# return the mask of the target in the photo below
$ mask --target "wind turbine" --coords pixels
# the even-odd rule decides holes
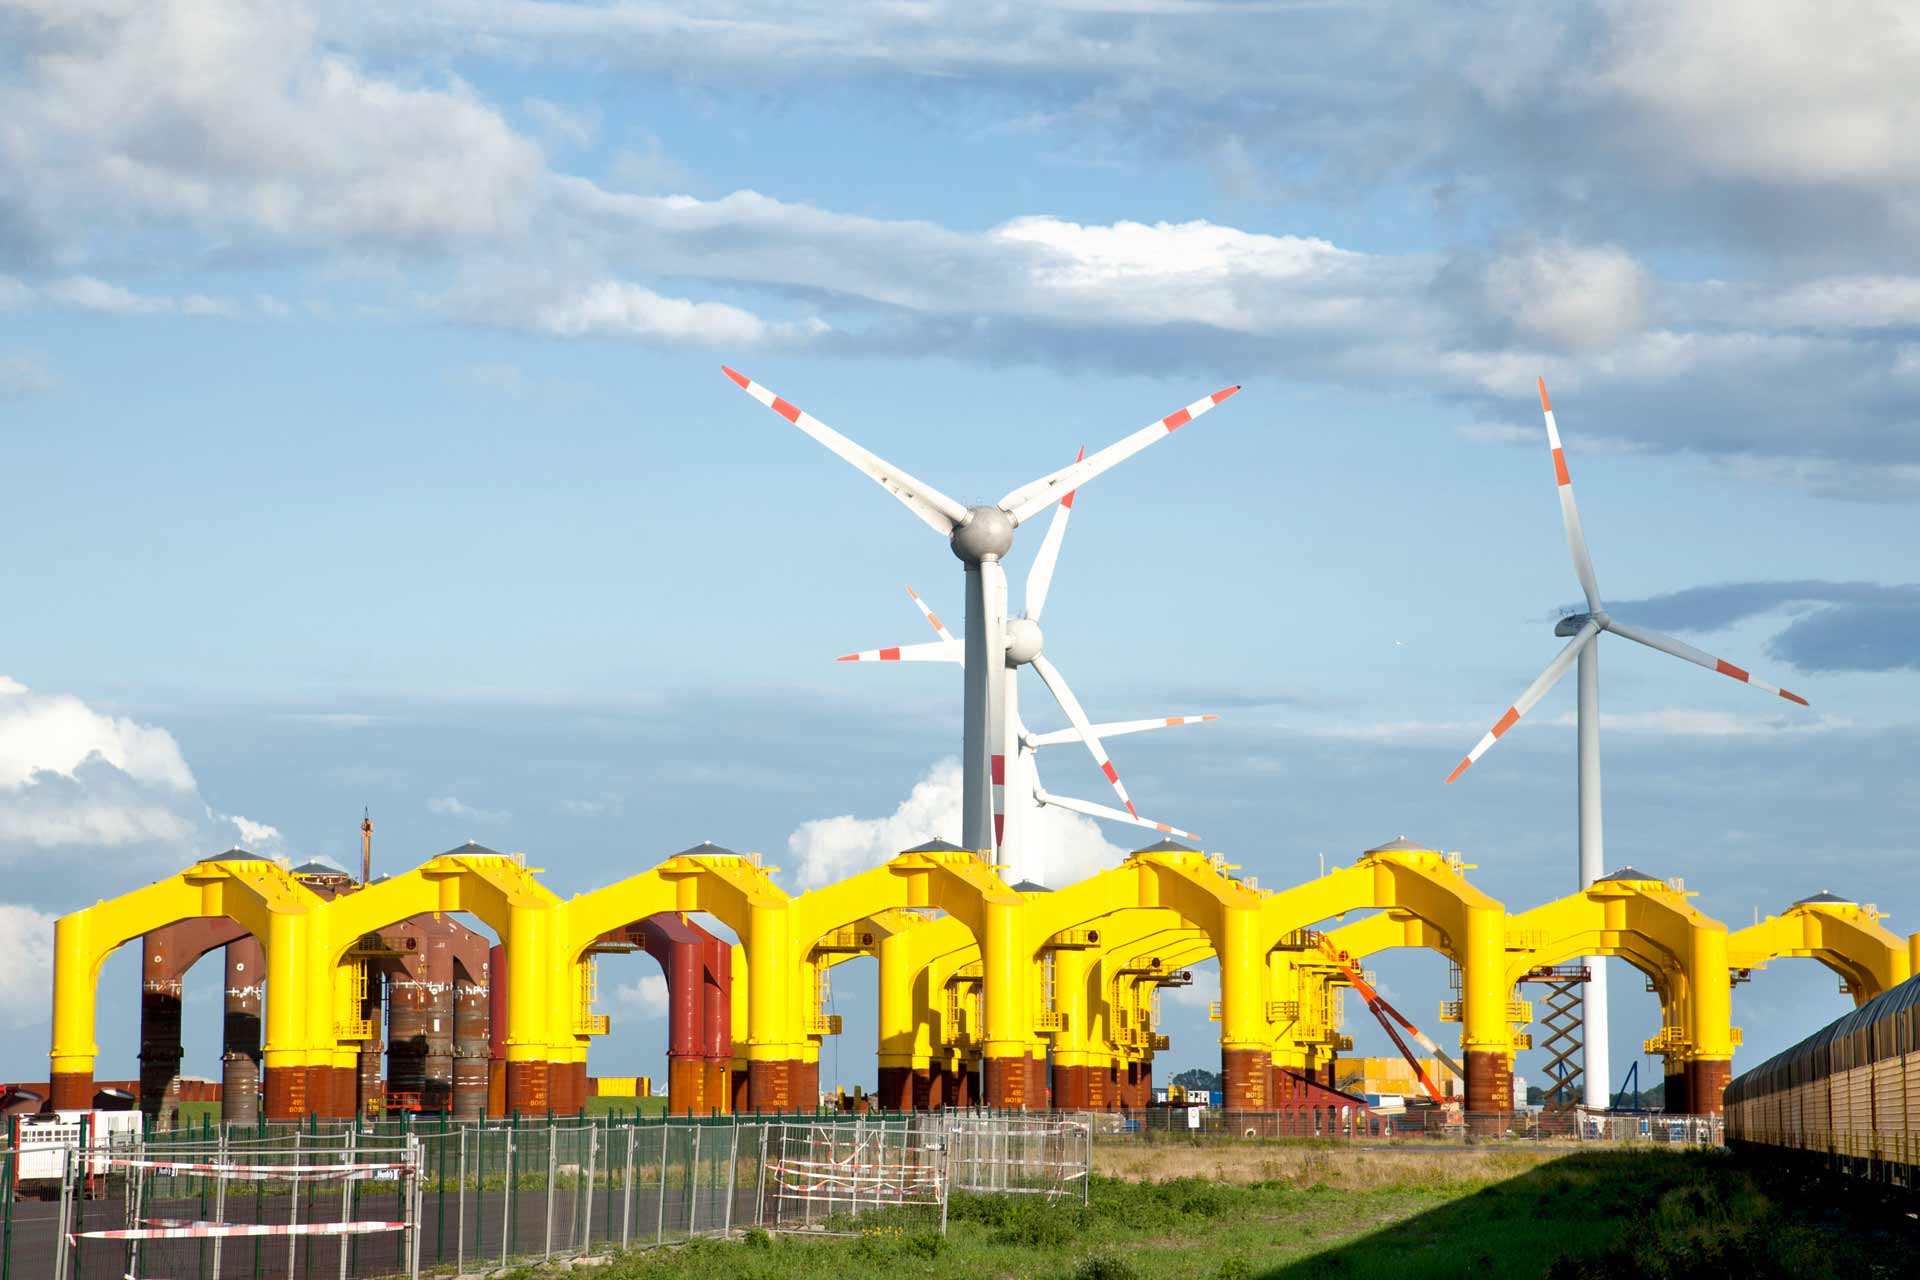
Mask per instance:
[[[1757,679],[1747,671],[1664,634],[1618,622],[1604,610],[1574,498],[1562,444],[1542,377],[1538,385],[1566,536],[1588,611],[1560,618],[1554,632],[1570,641],[1448,776],[1450,785],[1531,709],[1577,659],[1577,755],[1580,888],[1585,889],[1604,874],[1599,745],[1598,640],[1603,633],[1611,633],[1735,679],[1806,707],[1805,698]],[[1590,978],[1583,996],[1585,1106],[1605,1110],[1610,1103],[1605,958],[1587,957]]]
[[[1007,622],[1009,641],[1001,677],[1003,706],[1018,745],[995,789],[995,833],[1003,861],[1023,865],[1030,853],[1022,826],[1034,804],[1055,806],[1089,816],[1136,825],[1192,840],[1194,834],[1138,815],[1103,744],[1105,738],[1219,719],[1211,714],[1091,724],[1059,670],[1043,655],[1044,638],[1039,626],[1076,494],[1071,490],[1058,502],[1040,551],[1028,573],[1024,614]],[[1038,747],[1072,742],[1084,744],[1125,808],[1120,809],[1051,794],[1039,784],[1036,754]],[[940,639],[933,642],[863,651],[842,656],[840,662],[932,661],[965,663],[963,647],[910,585],[906,592]],[[1069,719],[1070,728],[1040,735],[1032,734],[1018,717],[1018,669],[1023,665],[1032,665]],[[1036,870],[1022,865],[1029,878],[1042,879]]]
[[[966,592],[964,676],[962,844],[971,850],[990,851],[996,847],[993,823],[994,787],[1003,783],[1006,760],[1018,756],[1016,717],[1005,714],[1005,682],[991,677],[1004,667],[1010,644],[1020,653],[1030,645],[1038,658],[1037,626],[1008,629],[1006,577],[1000,561],[1011,548],[1017,527],[1054,504],[1060,498],[1215,407],[1241,389],[1237,385],[1223,389],[1138,430],[1097,453],[1012,490],[996,504],[967,507],[880,458],[746,376],[723,365],[723,372],[747,393],[883,487],[948,542],[965,569]]]

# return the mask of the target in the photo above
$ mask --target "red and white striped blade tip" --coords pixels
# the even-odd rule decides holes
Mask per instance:
[[[1204,409],[1218,405],[1241,390],[1241,386],[1237,384],[1212,394],[1204,404],[1200,402],[1176,411],[1162,420],[1162,424],[1169,433],[1184,425],[1194,417],[1196,408]]]
[[[732,368],[723,364],[721,369],[730,379],[743,389],[749,387],[751,380]]]
[[[1547,391],[1544,384],[1543,376],[1536,379],[1543,410],[1543,412],[1551,412],[1551,407]]]
[[[1773,692],[1785,699],[1802,706],[1811,706],[1806,699],[1790,691],[1753,678],[1750,672],[1722,659],[1715,658],[1717,672],[1766,691]]]
[[[1069,490],[1063,498],[1060,505],[1071,510],[1077,490]],[[1085,460],[1085,449],[1083,444],[1079,449],[1075,458],[1076,463]]]

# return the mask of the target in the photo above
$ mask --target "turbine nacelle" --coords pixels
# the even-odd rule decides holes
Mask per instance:
[[[1018,667],[1032,663],[1041,654],[1043,647],[1043,634],[1037,622],[1024,617],[1007,620],[1005,631],[1005,659],[1008,667]]]
[[[1601,629],[1605,630],[1612,619],[1603,611],[1598,610],[1591,612],[1578,612],[1565,615],[1556,622],[1554,633],[1557,637],[1566,638],[1577,635],[1590,621],[1595,622]]]
[[[950,548],[963,563],[973,564],[1002,558],[1012,547],[1015,523],[1006,512],[995,506],[982,505],[969,508],[967,520],[954,529],[950,537]]]

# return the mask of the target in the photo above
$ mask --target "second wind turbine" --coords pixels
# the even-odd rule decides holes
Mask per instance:
[[[1006,578],[1002,564],[1020,524],[1048,509],[1061,497],[1136,454],[1236,394],[1240,386],[1229,387],[1149,424],[1094,454],[1012,490],[996,504],[967,507],[884,460],[742,374],[723,365],[726,375],[753,397],[883,487],[937,533],[945,537],[964,567],[966,586],[964,686],[962,842],[966,848],[990,854],[995,850],[993,788],[997,777],[1003,777],[1007,760],[1018,756],[1017,725],[1004,712],[1004,682],[990,677],[1004,668],[1008,641]]]

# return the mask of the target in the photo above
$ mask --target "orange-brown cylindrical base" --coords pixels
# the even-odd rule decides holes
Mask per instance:
[[[1469,1050],[1465,1052],[1466,1104],[1469,1133],[1498,1133],[1504,1126],[1506,1116],[1513,1111],[1511,1056],[1506,1053],[1484,1050]]]
[[[329,1116],[333,1118],[351,1119],[356,1115],[359,1084],[358,1071],[356,1067],[329,1068],[330,1098]]]
[[[1260,1049],[1222,1049],[1224,1083],[1224,1108],[1230,1110],[1266,1110],[1269,1105],[1271,1077],[1271,1053]]]
[[[729,1064],[729,1086],[733,1101],[732,1109],[735,1114],[753,1111],[750,1089],[750,1072],[744,1067],[737,1067]]]
[[[309,1110],[307,1089],[308,1077],[305,1066],[285,1067],[267,1066],[263,1073],[263,1091],[265,1115],[268,1120],[297,1120],[305,1118]]]
[[[797,1059],[790,1064],[790,1086],[792,1094],[792,1108],[797,1111],[815,1111],[820,1105],[819,1065],[817,1061]]]
[[[897,1066],[879,1066],[874,1103],[883,1110],[904,1112],[914,1108],[915,1073],[911,1067]]]
[[[1052,1073],[1052,1104],[1055,1110],[1076,1111],[1093,1109],[1092,1086],[1093,1069],[1085,1066],[1072,1066],[1055,1063]]]
[[[750,1109],[759,1112],[784,1112],[792,1110],[794,1105],[791,1075],[792,1060],[762,1060],[749,1060],[747,1074]]]
[[[1691,1100],[1689,1094],[1689,1074],[1684,1065],[1680,1071],[1664,1076],[1663,1109],[1667,1114],[1691,1114]]]
[[[510,1061],[506,1062],[506,1108],[508,1112],[526,1115],[543,1114],[549,1110],[551,1100],[550,1089],[550,1064],[543,1061]]]
[[[1714,1115],[1723,1114],[1723,1096],[1731,1077],[1731,1063],[1727,1060],[1703,1060],[1690,1061],[1687,1068],[1688,1084],[1688,1101],[1692,1114]]]
[[[486,1112],[489,1118],[504,1118],[508,1113],[506,1098],[506,1073],[507,1062],[503,1059],[489,1059],[487,1065]]]
[[[668,1074],[668,1110],[670,1114],[696,1116],[705,1115],[705,1081],[707,1064],[703,1058],[670,1055]]]
[[[701,1065],[702,1083],[702,1098],[707,1111],[717,1110],[724,1115],[734,1111],[729,1061],[722,1059],[703,1061]]]
[[[1030,1055],[1024,1053],[1014,1056],[986,1057],[983,1064],[984,1084],[984,1104],[990,1108],[1016,1110],[1029,1109],[1036,1104],[1028,1092],[1033,1073]]]
[[[51,1105],[58,1110],[90,1110],[95,1089],[93,1073],[89,1072],[65,1072],[53,1074],[50,1083]]]

